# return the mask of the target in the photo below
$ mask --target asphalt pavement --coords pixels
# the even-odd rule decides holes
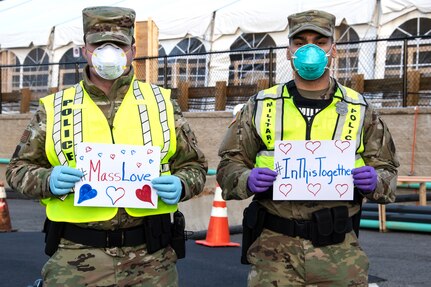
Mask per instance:
[[[369,277],[371,286],[390,287],[408,287],[431,286],[431,234],[427,233],[401,232],[390,231],[385,233],[380,233],[376,230],[370,229],[360,229],[360,241],[361,245],[369,257],[370,263]],[[20,199],[8,199],[7,201],[14,232],[0,233],[0,286],[9,287],[27,287],[40,277],[40,270],[48,258],[43,252],[44,244],[44,238],[41,232],[44,219],[44,209],[37,201]],[[187,241],[187,253],[186,258],[178,261],[179,282],[181,287],[238,287],[245,286],[249,267],[240,263],[240,247],[218,247],[214,248],[198,245],[194,241],[205,235],[204,231],[196,233],[193,238]],[[241,234],[231,233],[231,241],[241,243]]]

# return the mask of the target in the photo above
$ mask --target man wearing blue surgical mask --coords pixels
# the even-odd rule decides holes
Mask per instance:
[[[323,11],[311,10],[289,16],[289,47],[286,55],[293,69],[294,79],[284,84],[280,84],[259,92],[247,102],[230,125],[219,149],[220,162],[217,171],[217,179],[222,189],[224,199],[245,199],[253,196],[253,201],[244,212],[243,227],[242,263],[251,265],[247,286],[368,286],[368,258],[359,245],[357,237],[358,233],[361,206],[363,198],[380,203],[389,203],[395,200],[397,168],[399,164],[391,135],[386,125],[362,95],[342,85],[330,76],[330,69],[336,54],[336,47],[334,42],[335,16]],[[274,171],[274,148],[276,140],[355,140],[355,166],[352,170],[354,189],[354,200],[273,200],[273,184],[279,174]],[[305,183],[304,187],[289,192],[306,192],[307,188]]]
[[[176,263],[177,259],[184,257],[184,219],[178,210],[178,202],[192,198],[203,190],[207,169],[207,161],[197,145],[196,137],[181,112],[179,105],[170,98],[170,90],[136,80],[131,64],[135,55],[134,34],[135,11],[128,8],[102,6],[85,8],[83,14],[84,45],[82,52],[88,63],[83,72],[83,80],[69,88],[41,99],[39,108],[23,134],[9,165],[6,177],[11,188],[32,198],[39,199],[46,207],[47,220],[45,225],[46,241],[45,252],[51,257],[44,266],[42,272],[44,286],[178,286]],[[151,179],[151,185],[158,196],[157,208],[104,207],[74,206],[74,185],[85,175],[76,166],[75,146],[80,142],[150,146],[160,147],[160,176]],[[171,220],[172,212],[175,220]]]

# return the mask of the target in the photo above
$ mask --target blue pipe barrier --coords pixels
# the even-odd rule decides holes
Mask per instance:
[[[427,214],[431,215],[431,206],[420,206],[410,205],[392,204],[392,203],[386,205],[386,212],[393,213],[404,213],[423,214]],[[363,211],[367,211],[378,212],[378,204],[376,203],[367,203],[369,202],[362,204],[362,209]]]
[[[216,175],[216,169],[208,169],[207,175]]]
[[[410,183],[406,184],[398,184],[397,187],[401,188],[414,189],[418,189],[420,184],[418,183]],[[431,189],[431,182],[427,182],[425,183],[426,189]]]
[[[417,193],[413,193],[415,194],[408,194],[396,195],[395,203],[404,202],[418,202],[419,200],[419,194]],[[427,201],[431,201],[431,193],[427,193],[426,196]]]
[[[429,214],[424,214],[402,213],[390,213],[386,212],[386,221],[397,222],[419,223],[431,224],[431,215]],[[361,219],[374,220],[378,220],[379,216],[377,212],[369,211],[362,211],[361,218]]]
[[[427,232],[431,232],[431,224],[420,223],[406,222],[387,221],[385,226],[389,229],[396,230],[410,231]],[[361,219],[360,223],[360,227],[362,228],[366,228],[379,229],[379,221],[375,220]]]

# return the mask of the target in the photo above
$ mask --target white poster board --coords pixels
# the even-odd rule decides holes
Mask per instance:
[[[273,186],[273,200],[279,200],[353,200],[353,179],[351,173],[355,163],[355,141],[339,140],[329,140],[313,141],[309,140],[307,141],[276,141],[274,152],[274,169],[278,174],[277,178]]]
[[[158,197],[156,192],[151,185],[151,180],[159,176],[160,160],[160,148],[152,146],[143,146],[112,144],[86,143],[79,143],[76,149],[76,168],[80,169],[84,174],[83,178],[75,186],[75,206],[123,207],[145,208],[149,208],[153,209],[157,208]]]

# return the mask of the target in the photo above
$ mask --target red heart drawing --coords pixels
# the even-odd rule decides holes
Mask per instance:
[[[285,154],[286,154],[291,150],[292,146],[293,145],[289,143],[281,144],[283,143],[279,144],[279,149]]]
[[[307,190],[315,196],[317,195],[321,188],[321,184],[320,183],[314,184],[310,183],[309,185],[308,183]]]
[[[147,154],[151,154],[153,151],[154,150],[148,149],[147,152]]]
[[[115,154],[111,154],[110,157],[112,159],[116,158],[115,157]]]
[[[351,142],[347,141],[336,140],[335,142],[335,146],[342,152],[345,152],[343,151],[350,147],[350,143]]]
[[[287,194],[289,194],[292,189],[292,185],[290,184],[280,184],[279,189],[279,190],[286,198]]]
[[[348,184],[337,184],[335,187],[335,188],[339,194],[340,195],[340,199],[348,190],[348,186],[349,188]]]
[[[87,152],[89,152],[93,149],[91,147],[87,146],[85,150]]]
[[[305,148],[310,151],[314,154],[315,151],[321,146],[321,142],[319,141],[307,141],[305,145]]]
[[[142,164],[143,163],[137,162],[136,164],[139,169],[140,167]]]
[[[152,191],[150,186],[148,185],[143,185],[142,189],[137,189],[136,192],[136,197],[140,200],[144,202],[148,202],[152,204],[154,207],[153,201],[152,203],[151,195]]]
[[[107,186],[106,192],[107,196],[111,199],[112,205],[115,205],[125,194],[125,190],[122,188],[121,187],[117,188],[113,186],[109,186],[108,188]]]

